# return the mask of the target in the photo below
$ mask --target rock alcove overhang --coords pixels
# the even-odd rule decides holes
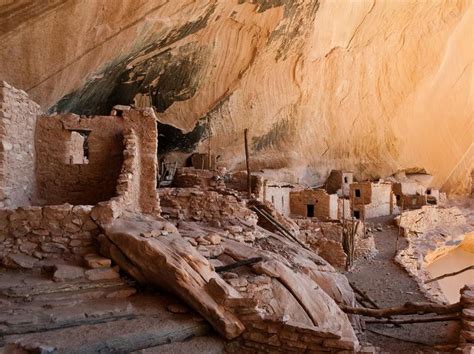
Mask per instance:
[[[93,78],[87,81],[78,89],[62,97],[49,111],[63,113],[69,112],[81,115],[107,115],[115,105],[135,105],[138,97],[145,97],[146,101],[159,113],[164,113],[173,103],[188,100],[206,85],[206,67],[210,65],[208,48],[192,41],[182,44],[182,40],[195,34],[206,27],[211,20],[218,20],[221,16],[215,13],[216,5],[210,4],[204,14],[199,18],[173,30],[165,36],[143,46],[139,49],[108,64],[99,72],[89,76]],[[268,45],[275,41],[279,41],[279,47],[274,61],[282,60],[291,50],[293,40],[302,35],[302,9],[306,10],[305,16],[313,19],[319,7],[319,0],[309,1],[305,4],[288,0],[266,0],[250,1],[239,0],[236,6],[250,2],[255,8],[257,15],[271,9],[283,8],[282,23],[268,35]],[[194,127],[185,131],[167,122],[159,121],[159,153],[164,154],[174,151],[189,153],[194,151],[200,142],[209,137],[209,120],[216,117],[215,113],[233,93],[228,91],[216,102],[204,116],[198,119]],[[271,127],[268,132],[256,137],[252,137],[252,146],[257,152],[269,147],[278,140],[278,133],[286,134],[281,128],[286,128],[288,122],[286,118]]]

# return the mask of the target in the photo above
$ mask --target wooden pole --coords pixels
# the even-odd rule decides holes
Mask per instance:
[[[404,203],[403,196],[401,196],[401,210],[399,223],[398,228],[398,232],[396,240],[395,254],[395,258],[398,252],[399,243],[399,239],[401,235],[401,226],[403,214],[404,208]]]
[[[250,164],[249,158],[248,139],[248,129],[245,129],[244,132],[245,152],[246,161],[247,177],[247,181],[248,199],[252,198],[251,197],[251,183]]]
[[[474,270],[474,265],[472,265],[457,271],[450,273],[445,274],[431,279],[424,282],[424,284],[426,284],[443,279],[447,277],[451,277],[460,274],[469,270]]]
[[[403,319],[377,319],[365,320],[366,323],[387,324],[406,324],[419,323],[434,322],[455,321],[459,321],[461,320],[460,316],[454,315],[438,315],[440,316],[428,317],[417,318]]]
[[[406,315],[435,313],[440,315],[456,313],[462,311],[462,306],[460,302],[449,305],[443,305],[432,303],[406,303],[404,306],[379,309],[364,308],[358,307],[351,307],[343,305],[340,305],[341,310],[346,313],[371,317],[380,318],[401,315]]]

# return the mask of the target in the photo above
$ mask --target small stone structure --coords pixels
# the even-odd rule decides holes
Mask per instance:
[[[417,209],[427,204],[427,197],[426,192],[428,191],[416,182],[396,182],[392,184],[392,189],[396,199],[396,202],[399,207],[403,207],[403,209]],[[439,192],[438,195],[439,198]]]
[[[55,205],[65,203],[76,205],[94,205],[101,201],[107,200],[114,196],[117,182],[123,161],[123,134],[125,123],[123,117],[111,116],[82,117],[72,114],[65,115],[41,116],[37,122],[37,136],[36,143],[37,161],[38,197],[41,204]]]
[[[350,186],[353,182],[353,173],[348,171],[336,170],[332,170],[329,175],[326,182],[325,187],[326,191],[330,194],[338,194],[339,196],[348,197],[350,190]]]
[[[290,193],[290,206],[291,214],[295,216],[314,217],[325,220],[334,220],[338,218],[338,197],[334,194],[328,194],[325,190],[321,189],[312,190],[308,189],[309,190],[295,191]]]
[[[217,157],[211,153],[210,157],[209,154],[205,153],[195,153],[190,156],[192,166],[196,169],[213,170],[215,170],[217,166]]]
[[[369,182],[351,183],[350,190],[350,196],[352,207],[352,216],[358,219],[365,219],[391,215],[395,213],[394,204],[395,204],[394,197],[392,193],[392,184],[383,182],[375,183]]]
[[[276,211],[283,215],[288,216],[290,215],[290,193],[294,187],[287,183],[265,180],[263,186],[263,201],[269,202],[272,204]]]
[[[0,212],[0,257],[4,265],[30,268],[40,266],[43,259],[77,259],[95,250],[93,239],[100,233],[98,223],[118,217],[124,210],[158,215],[160,211],[156,189],[157,139],[156,118],[152,110],[125,110],[121,115],[98,117],[80,117],[71,114],[38,117],[39,107],[23,92],[3,83],[0,87],[0,110],[2,129],[0,145],[8,148],[0,156],[0,166],[8,172],[0,174],[0,190],[3,196]]]

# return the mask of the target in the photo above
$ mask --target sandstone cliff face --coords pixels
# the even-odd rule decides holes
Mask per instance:
[[[434,184],[456,193],[466,192],[469,187],[471,170],[474,166],[473,123],[474,2],[467,0],[400,1],[270,0],[210,0],[148,1],[144,0],[102,1],[53,0],[49,1],[4,0],[0,8],[0,36],[3,45],[0,51],[0,78],[26,91],[46,109],[87,114],[105,114],[115,104],[155,105],[162,127],[161,151],[205,149],[208,132],[212,134],[212,148],[229,167],[243,167],[243,130],[249,127],[252,146],[253,168],[279,168],[301,182],[316,183],[324,179],[331,168],[354,169],[359,178],[383,176],[402,168],[422,167],[435,175]]]

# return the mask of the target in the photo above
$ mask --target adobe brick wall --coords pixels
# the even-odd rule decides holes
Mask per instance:
[[[24,91],[16,89],[4,82],[0,81],[0,208],[12,208],[23,206],[30,205],[35,198],[36,181],[35,174],[35,150],[34,146],[35,128],[37,117],[41,112],[39,105],[32,101]]]
[[[73,114],[54,116],[43,116],[38,119],[36,133],[37,180],[39,203],[53,205],[68,203],[75,205],[93,205],[111,198],[116,194],[116,183],[121,170],[123,159],[123,139],[124,121],[122,117],[110,116],[80,117]],[[90,130],[88,141],[89,147],[89,160],[87,164],[70,164],[70,152],[71,136],[73,130]]]
[[[337,196],[327,194],[325,190],[321,189],[315,190],[307,190],[290,192],[290,210],[292,215],[307,217],[307,205],[310,204],[314,205],[314,216],[324,220],[327,219],[337,219],[338,213],[338,207]]]
[[[360,182],[358,183],[354,183],[350,185],[350,197],[353,203],[353,205],[366,205],[371,203],[372,199],[372,183],[370,182]],[[356,197],[356,190],[360,190],[360,197]]]

